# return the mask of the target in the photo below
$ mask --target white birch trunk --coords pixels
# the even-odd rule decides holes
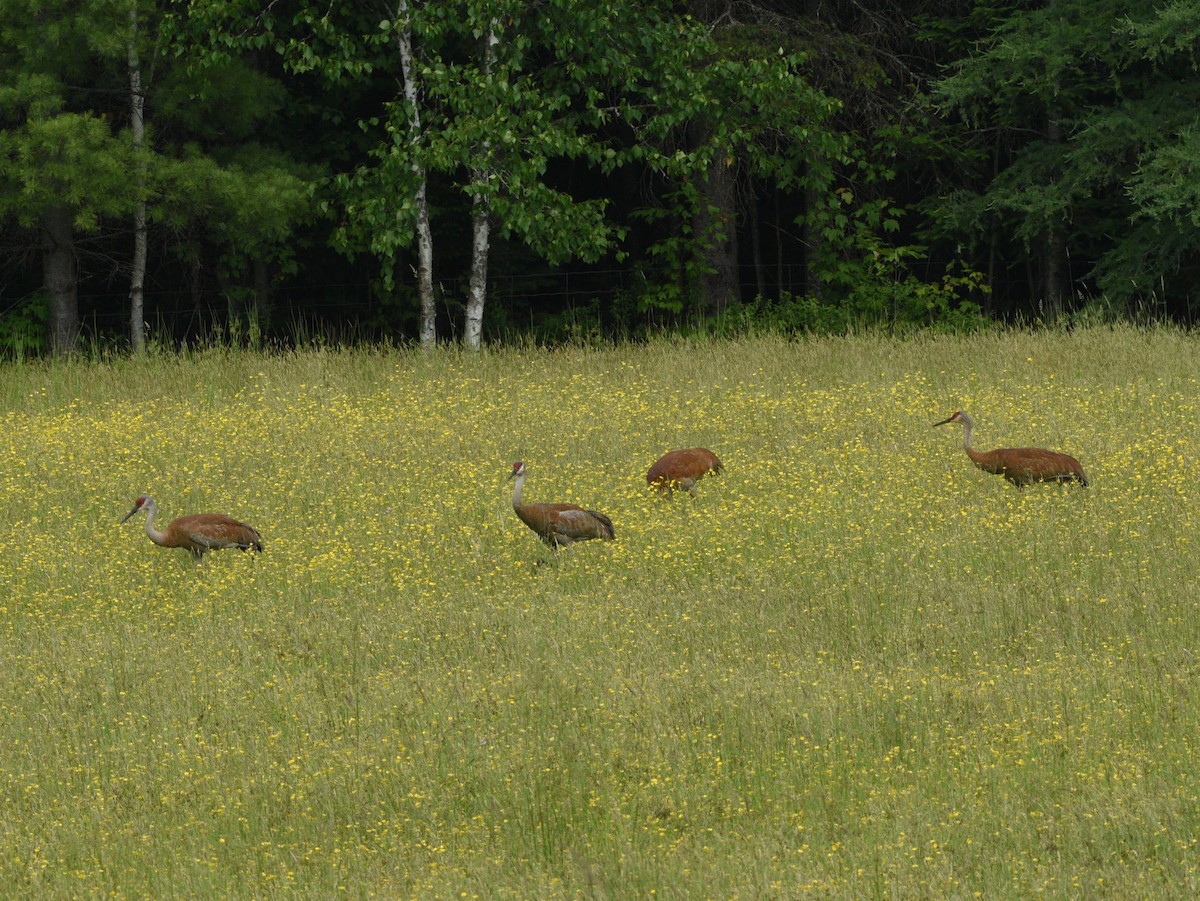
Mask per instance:
[[[419,157],[419,149],[422,139],[419,100],[412,49],[412,33],[407,0],[399,0],[395,15],[397,45],[400,57],[405,99],[409,109],[409,141],[413,156],[412,168],[418,184],[416,198],[416,233],[418,249],[418,290],[421,310],[420,319],[420,346],[427,351],[436,345],[436,315],[433,286],[433,246],[426,189],[427,177]]]
[[[485,196],[475,195],[472,209],[472,255],[465,323],[464,344],[469,349],[478,349],[481,345],[482,324],[488,281],[488,259],[490,244],[490,208]],[[477,173],[476,178],[486,178],[486,174]]]
[[[472,170],[472,184],[478,189],[474,195],[472,207],[472,255],[470,277],[465,319],[464,344],[466,348],[474,350],[480,348],[483,318],[488,282],[488,266],[491,218],[489,193],[490,189],[489,183],[493,175],[490,160],[490,142],[485,138],[482,142],[479,154],[482,164]],[[482,70],[485,77],[491,74],[495,64],[497,39],[493,22],[484,35]]]
[[[144,286],[147,257],[147,207],[145,196],[146,170],[142,154],[145,130],[144,113],[145,97],[143,92],[141,66],[137,48],[138,30],[138,9],[135,1],[130,8],[130,21],[131,29],[128,46],[128,59],[131,113],[130,118],[136,182],[137,200],[134,213],[134,254],[132,266],[130,294],[130,334],[133,352],[141,354],[145,347]]]

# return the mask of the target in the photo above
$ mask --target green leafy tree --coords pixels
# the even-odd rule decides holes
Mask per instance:
[[[677,314],[693,302],[701,312],[719,313],[740,290],[739,261],[751,259],[760,297],[766,302],[769,281],[762,232],[774,233],[780,271],[776,278],[775,301],[790,306],[790,285],[783,275],[785,234],[790,245],[785,257],[802,263],[802,293],[817,307],[864,306],[862,319],[875,319],[866,308],[896,308],[887,298],[915,279],[908,265],[925,255],[911,236],[901,236],[902,207],[893,198],[900,151],[914,147],[927,124],[914,116],[912,98],[921,78],[914,4],[871,6],[848,2],[745,4],[719,0],[694,0],[689,5],[700,33],[689,41],[696,54],[691,68],[668,52],[662,56],[672,71],[693,71],[683,105],[664,105],[664,113],[685,109],[689,124],[683,145],[697,154],[684,162],[648,214],[676,227],[650,250],[662,261],[661,274],[678,273],[678,279],[663,278],[647,301]],[[793,208],[794,222],[779,219],[780,197]],[[859,321],[855,313],[840,311],[830,319]],[[759,205],[762,198],[771,199],[775,220]],[[665,137],[664,146],[677,142],[679,129]],[[689,164],[704,162],[703,173]],[[919,6],[927,14],[933,3]]]
[[[1139,71],[1148,66],[1144,88],[1133,101],[1121,101],[1092,122],[1084,136],[1087,150],[1122,151],[1127,160],[1132,160],[1132,171],[1122,171],[1124,188],[1134,208],[1131,225],[1097,265],[1098,285],[1107,295],[1126,300],[1147,300],[1158,287],[1174,297],[1194,298],[1200,274],[1200,114],[1200,6],[1176,0],[1135,21],[1131,17],[1119,24],[1119,33],[1128,43],[1127,71]]]
[[[644,301],[678,314],[693,301],[703,313],[719,313],[736,299],[739,291],[737,230],[752,183],[767,183],[784,190],[810,190],[821,196],[832,190],[835,163],[845,159],[847,143],[827,126],[838,104],[815,89],[804,75],[804,57],[764,42],[720,44],[697,20],[684,20],[673,45],[654,54],[646,92],[654,99],[641,124],[645,164],[654,179],[663,181],[659,205],[644,209],[640,215],[667,225],[667,237],[650,246],[649,255],[661,261],[666,276]]]
[[[437,18],[424,18],[422,4],[396,1],[338,10],[316,4],[301,5],[290,20],[276,21],[268,11],[258,15],[252,7],[231,11],[220,3],[208,8],[206,14],[244,30],[242,43],[277,49],[293,72],[317,74],[327,87],[344,91],[349,84],[369,91],[380,76],[394,78],[394,89],[384,92],[382,104],[363,108],[361,118],[346,117],[363,136],[363,151],[352,165],[333,174],[322,197],[323,208],[338,220],[331,243],[347,256],[366,250],[378,260],[384,292],[395,289],[396,276],[414,242],[417,246],[416,274],[419,303],[419,338],[422,348],[433,348],[437,340],[434,282],[434,239],[429,195],[430,129],[427,123],[435,114],[426,102],[426,41],[434,47],[441,45]]]
[[[330,85],[379,85],[382,78],[394,78],[395,92],[375,108],[365,111],[358,124],[367,138],[366,158],[332,178],[327,208],[339,219],[333,242],[347,253],[367,250],[379,259],[385,287],[390,285],[413,243],[417,242],[422,345],[435,341],[433,309],[433,239],[427,187],[433,177],[456,192],[471,222],[472,246],[464,341],[470,348],[480,344],[491,234],[521,241],[548,260],[595,259],[619,232],[603,219],[603,201],[578,199],[552,188],[543,177],[551,161],[602,155],[602,147],[582,127],[595,113],[575,104],[585,92],[587,72],[579,68],[583,53],[563,63],[572,69],[572,94],[563,92],[564,81],[547,82],[543,76],[554,70],[538,54],[553,53],[555,36],[578,36],[571,25],[592,20],[588,11],[560,0],[540,4],[468,2],[452,4],[401,3],[334,10],[326,4],[301,4],[286,20],[244,4],[193,4],[192,15],[217,27],[219,34],[240,34],[238,46],[274,46],[293,71],[319,73]]]
[[[1042,4],[998,10],[998,19],[975,51],[957,63],[935,92],[944,110],[962,117],[977,164],[975,181],[946,196],[938,212],[942,224],[975,248],[1015,241],[1027,255],[1045,319],[1061,315],[1072,292],[1071,260],[1084,262],[1089,268],[1075,275],[1120,304],[1143,304],[1168,285],[1189,293],[1196,271],[1195,222],[1188,222],[1186,193],[1197,172],[1196,115],[1200,86],[1195,73],[1195,5],[1174,3],[1160,9],[1128,0],[1052,0]]]
[[[200,268],[204,254],[216,254],[215,275],[235,317],[237,301],[247,300],[250,337],[260,336],[270,325],[272,280],[296,272],[303,247],[296,232],[315,218],[313,194],[323,174],[308,133],[294,137],[280,125],[282,114],[292,100],[290,92],[252,54],[212,48],[213,36],[203,21],[181,15],[172,7],[159,22],[164,70],[155,93],[158,126],[150,174],[149,217],[162,236],[174,246],[186,267]]]
[[[71,351],[81,330],[78,303],[78,235],[96,235],[104,219],[129,215],[137,199],[128,175],[132,162],[131,144],[116,134],[105,117],[116,105],[104,105],[105,96],[87,98],[85,89],[120,72],[124,47],[110,39],[113,30],[125,26],[114,2],[99,0],[70,4],[13,0],[0,6],[0,66],[7,74],[7,82],[0,90],[0,216],[14,219],[20,227],[36,234],[41,251],[44,289],[48,300],[48,343],[56,356]]]
[[[144,341],[143,289],[150,229],[197,229],[222,248],[231,270],[247,259],[288,258],[290,229],[306,215],[308,189],[302,173],[284,155],[254,148],[251,128],[237,129],[238,115],[260,122],[272,100],[270,84],[238,61],[202,69],[181,65],[187,32],[164,30],[158,6],[133,0],[88,0],[78,3],[13,0],[0,6],[0,59],[11,79],[0,90],[0,215],[37,236],[42,258],[44,292],[48,300],[49,346],[55,355],[70,351],[79,334],[78,286],[88,259],[80,239],[97,240],[107,233],[134,233],[133,254],[122,257],[118,268],[130,276],[130,341],[136,350]]]
[[[585,94],[590,69],[608,52],[603,45],[592,45],[596,56],[581,63],[577,48],[599,38],[589,13],[611,14],[610,5],[581,10],[579,4],[554,1],[535,6],[511,1],[466,4],[462,23],[475,45],[462,60],[428,72],[425,82],[440,111],[440,127],[431,132],[431,157],[442,171],[467,173],[463,188],[471,200],[472,248],[464,338],[467,347],[478,347],[481,339],[492,227],[503,237],[518,239],[552,265],[572,259],[594,260],[610,248],[620,232],[605,217],[604,199],[579,199],[552,186],[545,176],[553,161],[584,159],[599,162],[605,158],[605,143],[590,127],[598,115]],[[577,67],[568,80],[557,76],[559,67]]]
[[[240,34],[242,45],[277,47],[293,70],[320,73],[331,85],[379,85],[389,76],[397,87],[377,108],[362,110],[360,126],[369,141],[364,159],[336,175],[330,185],[330,209],[340,221],[334,239],[345,252],[368,250],[378,258],[387,285],[417,244],[422,344],[432,342],[433,220],[456,234],[451,217],[466,215],[471,247],[463,342],[476,347],[481,339],[492,239],[521,243],[550,265],[620,253],[629,224],[615,219],[604,191],[581,197],[557,185],[550,170],[570,166],[595,173],[598,183],[627,168],[653,183],[657,202],[640,213],[666,235],[650,248],[667,278],[648,302],[681,308],[684,296],[704,291],[714,307],[729,302],[736,257],[736,181],[761,175],[786,185],[828,181],[829,166],[811,160],[836,156],[842,145],[819,126],[834,105],[809,87],[799,72],[800,60],[773,47],[755,54],[722,53],[704,25],[662,4],[553,0],[532,4],[503,0],[474,0],[450,4],[412,4],[334,9],[325,4],[303,5],[281,20],[274,9],[213,3],[207,6],[219,34]],[[441,200],[436,210],[429,209],[431,186]]]

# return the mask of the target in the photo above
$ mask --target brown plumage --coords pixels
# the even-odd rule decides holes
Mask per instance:
[[[677,486],[682,488],[694,495],[697,481],[710,473],[720,473],[724,467],[713,452],[705,448],[698,447],[686,449],[670,451],[662,455],[652,466],[647,473],[647,484],[651,486],[657,485],[661,492],[668,494]]]
[[[200,514],[183,516],[175,519],[161,532],[154,528],[154,521],[157,510],[155,502],[150,496],[139,496],[130,512],[121,520],[122,524],[139,512],[146,512],[145,533],[157,545],[170,548],[182,548],[189,551],[194,560],[198,562],[206,551],[226,548],[253,549],[260,553],[263,549],[262,539],[257,530],[251,526],[223,514]]]
[[[521,497],[526,474],[525,464],[519,460],[513,466],[508,480],[516,479],[512,505],[518,517],[544,541],[553,548],[591,539],[613,540],[615,536],[613,524],[606,515],[571,504],[563,503],[522,503]]]
[[[973,421],[964,411],[958,411],[948,418],[933,425],[938,426],[950,423],[960,423],[963,427],[964,447],[969,458],[980,468],[989,473],[1001,475],[1019,488],[1037,481],[1079,482],[1083,486],[1088,486],[1088,480],[1079,461],[1066,454],[1039,448],[1004,448],[987,451],[976,451],[971,444]]]

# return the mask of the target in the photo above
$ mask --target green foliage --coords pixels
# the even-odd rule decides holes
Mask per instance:
[[[662,192],[660,204],[633,210],[632,217],[653,224],[660,224],[665,234],[646,248],[646,265],[639,274],[640,281],[636,296],[636,308],[639,313],[657,312],[678,316],[696,301],[698,282],[709,270],[701,248],[697,247],[692,215],[705,201],[693,179],[682,173],[674,189]]]
[[[1157,65],[1190,67],[1194,72],[1200,65],[1196,52],[1200,39],[1200,9],[1190,0],[1171,0],[1163,5],[1155,4],[1154,13],[1151,18],[1130,17],[1124,21],[1122,31],[1130,36],[1132,49],[1135,53]]]
[[[1200,261],[1200,223],[1194,213],[1200,192],[1200,142],[1195,137],[1195,113],[1200,96],[1195,76],[1196,13],[1193,4],[1172,3],[1158,9],[1128,0],[1109,0],[1100,4],[1075,0],[1058,0],[1037,8],[1005,11],[978,51],[960,61],[936,89],[939,100],[985,134],[1001,135],[990,148],[981,143],[976,149],[983,187],[946,195],[937,217],[963,240],[984,243],[1008,235],[1036,256],[1050,233],[1070,234],[1068,250],[1072,257],[1095,262],[1090,274],[1101,291],[1121,305],[1137,306],[1166,285],[1190,297]],[[985,166],[997,170],[982,176]]]
[[[746,34],[735,30],[734,37],[721,42],[701,23],[688,18],[677,25],[678,36],[668,36],[645,64],[643,93],[654,101],[649,109],[631,108],[624,112],[643,136],[631,157],[665,183],[651,204],[635,210],[632,216],[660,226],[660,236],[648,249],[651,283],[640,295],[641,306],[677,315],[698,301],[698,284],[711,270],[707,249],[723,240],[736,223],[721,220],[727,211],[715,208],[703,188],[713,167],[724,167],[741,184],[761,183],[783,190],[809,190],[822,197],[833,189],[835,166],[848,160],[849,137],[838,133],[829,123],[839,105],[814,88],[804,71],[805,57],[756,40],[738,40]],[[711,231],[697,233],[697,220],[713,226]],[[843,232],[828,222],[823,222],[839,240]]]
[[[166,121],[161,131],[165,144],[174,145],[174,136],[185,136],[191,143],[201,143],[219,156],[244,141],[255,143],[260,141],[264,123],[271,123],[287,101],[287,90],[283,82],[245,60],[201,55],[194,45],[179,45],[172,49],[187,56],[171,60],[177,64],[161,73],[154,91],[154,119]]]
[[[126,214],[136,201],[130,176],[132,157],[128,144],[112,127],[108,117],[79,86],[89,86],[114,74],[114,67],[124,63],[126,26],[120,4],[106,0],[87,0],[83,4],[13,0],[0,8],[0,65],[7,73],[0,97],[0,217],[12,217],[24,228],[32,228],[44,210],[66,206],[72,210],[76,229],[94,234],[104,218]]]
[[[759,301],[757,309],[746,308],[739,314],[749,330],[790,334],[841,335],[866,332],[903,333],[924,330],[951,333],[966,333],[986,327],[987,322],[976,299],[989,290],[982,273],[956,269],[947,270],[937,284],[919,278],[906,269],[905,260],[919,256],[912,248],[902,253],[886,253],[862,266],[873,277],[865,280],[856,271],[850,279],[849,291],[834,300],[808,295],[799,296],[787,295],[774,302]]]
[[[625,169],[662,182],[652,205],[633,212],[633,218],[667,227],[648,249],[650,284],[640,300],[645,309],[680,310],[707,268],[702,248],[687,224],[708,206],[697,185],[714,165],[736,166],[743,177],[760,178],[787,189],[829,184],[832,164],[844,154],[846,141],[821,126],[837,105],[812,89],[802,74],[803,58],[768,46],[736,45],[724,52],[701,22],[673,15],[659,5],[551,3],[532,11],[518,3],[413,6],[402,20],[372,18],[350,9],[331,15],[326,5],[302,6],[290,22],[279,21],[270,10],[255,17],[251,32],[276,47],[293,70],[318,74],[331,84],[366,83],[385,71],[398,74],[396,36],[407,29],[417,53],[415,78],[422,106],[411,110],[400,91],[360,121],[368,158],[331,178],[321,207],[338,221],[333,243],[347,255],[366,250],[379,259],[384,289],[409,257],[414,242],[417,187],[430,179],[436,221],[463,220],[480,203],[495,222],[497,236],[524,244],[550,265],[620,256],[629,227],[610,218],[611,202],[559,188],[548,174],[553,167],[580,166],[606,176]],[[484,34],[495,35],[494,58],[489,63],[478,45]],[[235,8],[229,29],[246,25],[248,11]],[[220,21],[230,8],[214,3],[208,11]]]
[[[1067,290],[1082,319],[1189,312],[1200,280],[1200,169],[1200,17],[1194,3],[1062,0],[923,7],[912,31],[902,10],[865,15],[860,3],[753,7],[706,22],[706,7],[612,0],[368,5],[207,0],[167,5],[121,0],[9,0],[0,14],[0,214],[18,251],[5,263],[22,297],[37,289],[38,224],[48,209],[70,208],[77,246],[83,309],[111,322],[129,266],[131,212],[142,199],[149,203],[152,288],[176,295],[217,291],[240,302],[258,294],[247,275],[372,285],[367,329],[410,326],[417,295],[405,285],[413,262],[417,186],[427,185],[444,297],[438,310],[455,310],[473,211],[486,209],[492,225],[494,266],[545,272],[581,263],[632,263],[633,284],[623,272],[620,302],[599,304],[606,328],[735,330],[759,317],[761,304],[724,308],[733,267],[729,236],[748,237],[753,215],[765,294],[776,262],[781,284],[812,286],[813,298],[784,297],[761,314],[819,332],[914,323],[949,329],[973,322],[982,284],[951,284],[920,266],[923,257],[967,259],[958,273],[982,269],[1005,284],[994,307],[1019,310],[1050,282],[1050,257],[1069,267]],[[540,335],[594,333],[597,304],[572,300],[573,310],[535,301],[514,318]],[[144,65],[148,128],[141,158],[129,150],[128,50],[133,39]],[[399,84],[398,35],[413,35],[420,106],[410,110]],[[318,252],[328,247],[378,261],[378,275]],[[911,96],[936,71],[944,73],[930,99]],[[489,309],[489,325],[512,328]]]
[[[46,348],[46,323],[49,311],[49,304],[44,294],[38,293],[27,299],[11,306],[0,314],[0,356],[19,361],[37,355]]]
[[[263,146],[244,144],[223,164],[190,145],[180,158],[161,158],[150,174],[153,188],[152,214],[155,220],[182,232],[192,223],[200,223],[231,262],[259,258],[291,263],[296,249],[291,240],[298,223],[310,217],[312,173],[279,152]]]
[[[4,174],[0,176],[0,215],[13,216],[22,227],[32,228],[43,211],[65,203],[72,209],[76,228],[86,232],[96,232],[102,219],[131,212],[135,198],[129,174],[132,158],[128,143],[114,136],[107,122],[94,114],[64,112],[45,119],[29,119],[23,126],[0,133],[0,158],[4,163]]]
[[[1139,215],[1153,221],[1160,221],[1182,230],[1200,230],[1200,130],[1190,122],[1173,135],[1173,140],[1145,153],[1129,188],[1130,197],[1137,206]]]
[[[377,69],[399,74],[396,31],[407,28],[418,56],[415,75],[422,100],[421,109],[411,110],[400,91],[358,123],[368,143],[367,161],[333,177],[322,206],[339,220],[333,241],[346,254],[365,249],[380,260],[385,289],[413,244],[417,212],[415,190],[426,179],[450,179],[459,196],[457,208],[463,214],[476,202],[485,203],[501,237],[519,239],[551,264],[574,259],[594,260],[612,248],[624,231],[605,219],[605,200],[580,200],[548,183],[546,171],[553,162],[604,158],[604,146],[584,126],[596,116],[579,97],[591,75],[578,67],[589,58],[570,57],[571,75],[563,80],[554,66],[531,58],[535,48],[553,55],[563,52],[556,38],[570,41],[571,33],[555,30],[552,23],[592,21],[574,5],[550,4],[532,15],[521,5],[464,3],[453,9],[444,5],[414,6],[404,21],[359,16],[353,12],[331,17],[324,6],[303,7],[295,16],[301,31],[273,31],[275,45],[295,71],[315,72],[334,84],[373,78]],[[485,65],[477,43],[488,28],[497,38],[494,65]],[[420,133],[411,132],[415,114],[421,118]]]
[[[275,126],[290,96],[283,82],[241,51],[264,48],[258,31],[235,38],[213,27],[220,17],[251,13],[235,4],[200,4],[185,11],[172,10],[163,18],[164,57],[173,63],[162,76],[156,107],[161,120],[159,151],[149,170],[151,220],[183,239],[184,254],[193,254],[197,234],[217,249],[219,276],[234,294],[249,296],[254,290],[244,280],[251,262],[268,263],[277,276],[295,273],[302,246],[296,234],[320,213],[313,196],[323,174],[320,166],[302,162],[294,137],[275,133]]]
[[[16,2],[0,8],[0,62],[7,64],[9,76],[0,93],[0,218],[13,219],[35,244],[39,219],[47,210],[69,209],[75,231],[113,243],[129,230],[133,211],[142,200],[148,203],[152,243],[166,234],[186,235],[189,245],[204,238],[219,247],[223,275],[238,273],[253,259],[270,259],[280,272],[294,266],[297,226],[310,217],[312,173],[277,148],[254,141],[256,129],[285,101],[283,85],[238,58],[196,60],[194,35],[154,5],[139,4],[137,33],[130,29],[131,4],[114,0],[87,0],[83,4]],[[135,39],[147,101],[147,138],[136,158],[129,129],[129,51]],[[79,271],[86,278],[91,258],[81,253]]]

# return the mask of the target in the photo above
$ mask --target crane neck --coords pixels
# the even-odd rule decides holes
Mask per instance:
[[[513,505],[515,509],[522,505],[522,493],[525,480],[525,473],[523,472],[515,477],[515,482],[513,496]]]
[[[165,535],[154,528],[154,521],[156,513],[156,507],[152,502],[145,507],[146,511],[145,532],[152,542],[160,546],[164,545],[165,539]]]
[[[963,440],[964,448],[969,452],[973,450],[972,439],[972,433],[973,423],[968,419],[963,421]]]

